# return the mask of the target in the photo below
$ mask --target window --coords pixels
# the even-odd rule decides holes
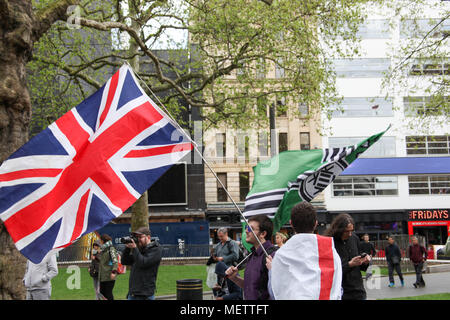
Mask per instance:
[[[387,157],[391,157],[396,155],[396,150],[395,137],[383,136],[383,137],[362,154],[359,156],[362,158]],[[358,144],[366,138],[362,137],[330,137],[328,140],[330,148],[335,148],[346,147]]]
[[[287,133],[279,133],[278,137],[279,147],[279,153],[288,150],[288,138]]]
[[[276,116],[279,117],[287,117],[287,110],[286,101],[285,97],[281,97],[277,98]]]
[[[448,75],[450,74],[449,70],[450,64],[447,62],[443,62],[437,63],[439,62],[421,61],[415,61],[418,63],[413,64],[410,70],[409,74],[413,76],[420,75]]]
[[[216,136],[216,156],[219,157],[225,157],[226,155],[226,134],[224,133],[217,133]]]
[[[180,164],[175,164],[162,175],[148,190],[148,203],[150,206],[159,205],[164,205],[187,204],[187,168],[185,163],[178,163]]]
[[[301,132],[300,135],[300,149],[303,150],[310,150],[310,133],[308,132]]]
[[[439,19],[418,19],[416,20],[410,19],[401,22],[400,29],[400,38],[424,38],[428,33],[428,37],[433,38],[441,38],[450,31],[450,20],[448,19],[443,20]]]
[[[260,58],[256,63],[256,79],[265,79],[266,73],[266,69],[265,62],[263,58]]]
[[[262,157],[268,156],[268,136],[267,132],[262,132],[258,133],[258,146],[259,156]]]
[[[335,105],[331,106],[332,111],[333,109],[332,117],[366,117],[389,116],[393,116],[393,106],[392,99],[388,99],[373,97],[353,97],[351,98],[344,98],[340,105]]]
[[[382,58],[357,58],[355,59],[335,59],[333,64],[337,77],[356,78],[384,77],[384,72],[389,71],[390,63],[390,59]]]
[[[403,99],[405,111],[405,115],[410,117],[417,116],[427,116],[440,115],[444,113],[448,115],[450,114],[447,108],[443,108],[443,104],[448,104],[450,101],[450,96],[445,96],[440,98],[434,99],[430,97],[420,96],[415,97],[404,97]]]
[[[440,175],[438,176],[408,176],[409,190],[409,195],[420,195],[441,194],[446,195],[450,194],[450,175]]]
[[[283,60],[281,57],[275,64],[275,78],[280,79],[285,77],[285,70],[283,66]]]
[[[300,103],[298,104],[299,108],[299,113],[301,117],[307,117],[309,114],[309,107],[307,104],[303,103]]]
[[[217,182],[217,201],[220,202],[224,202],[228,201],[228,199],[227,194],[225,190],[219,182],[218,180]],[[227,173],[217,173],[218,178],[225,188],[227,188]]]
[[[241,159],[245,159],[247,162],[249,159],[249,137],[242,133],[235,136],[235,144],[237,157]]]
[[[372,20],[367,20],[364,24],[360,26],[358,30],[357,35],[363,39],[387,39],[391,38],[389,20],[385,19],[374,19]]]
[[[433,154],[444,154],[446,155],[450,154],[450,136],[406,136],[406,151],[408,155]]]
[[[249,188],[249,178],[250,180],[249,172],[240,172],[239,175],[239,183],[240,197],[240,201],[245,201],[247,195],[250,189]]]
[[[390,196],[398,194],[397,177],[391,176],[359,176],[357,177],[340,177],[336,178],[332,185],[333,191],[333,195],[336,197],[343,197],[348,196],[348,197],[371,196]]]

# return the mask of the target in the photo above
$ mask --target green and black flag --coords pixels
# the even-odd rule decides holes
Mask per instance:
[[[297,203],[304,201],[310,201],[327,187],[346,168],[361,154],[381,138],[389,128],[384,131],[374,135],[362,141],[357,145],[339,148],[335,148],[308,150],[296,150],[281,152],[269,160],[258,163],[253,169],[254,173],[254,181],[245,201],[244,215],[247,219],[254,215],[265,214],[274,221],[274,233],[290,220],[291,210]],[[243,242],[245,245],[245,222],[243,222]]]

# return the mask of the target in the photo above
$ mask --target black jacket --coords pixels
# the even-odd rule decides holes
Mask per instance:
[[[161,260],[162,248],[157,241],[153,241],[143,249],[133,248],[135,249],[126,248],[123,253],[121,262],[122,264],[131,266],[131,270],[129,280],[129,295],[142,296],[151,296],[155,294],[157,273]]]
[[[388,263],[392,263],[392,257],[395,256],[399,256],[397,257],[401,258],[401,252],[397,244],[393,243],[394,244],[390,244],[386,247],[385,252],[386,259]]]
[[[370,242],[361,241],[360,244],[361,251],[366,253],[374,257],[376,253],[376,250],[373,244]]]
[[[364,264],[360,266],[350,267],[349,262],[352,258],[361,254],[360,241],[356,235],[352,234],[350,238],[344,241],[339,238],[334,237],[335,247],[341,259],[342,267],[342,283],[343,293],[342,300],[359,300],[366,299],[366,293],[363,282],[361,271],[367,270],[369,264]]]

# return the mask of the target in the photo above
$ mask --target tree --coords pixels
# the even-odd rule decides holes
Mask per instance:
[[[34,125],[45,126],[101,85],[124,61],[141,60],[137,72],[151,91],[159,95],[162,102],[174,116],[181,111],[180,98],[194,108],[200,108],[206,125],[216,125],[223,123],[238,127],[258,124],[267,120],[267,116],[256,111],[257,100],[263,97],[270,99],[287,96],[309,106],[311,113],[321,112],[337,99],[333,72],[328,66],[332,58],[352,55],[354,50],[340,44],[355,41],[355,31],[363,19],[361,8],[368,0],[280,0],[276,1],[238,0],[111,0],[107,2],[86,0],[50,0],[42,1],[20,0],[14,1],[0,0],[0,50],[3,68],[0,72],[0,100],[2,144],[1,155],[3,160],[27,140],[31,114],[30,95],[26,86],[26,67],[32,56],[33,45],[35,52],[32,63],[28,65],[30,71],[30,87],[36,102],[35,109],[43,115]],[[22,294],[0,284],[0,290],[4,298],[19,298]],[[281,76],[277,78],[258,77],[260,70],[279,70]],[[5,265],[11,266],[9,258],[0,268],[0,279],[4,279],[12,269],[5,269]],[[163,41],[170,46],[170,53],[157,55]],[[170,36],[172,30],[189,36],[188,40]],[[22,273],[18,270],[10,284],[16,286]],[[110,42],[112,35],[121,44],[130,44],[126,48]],[[23,265],[19,254],[14,251],[16,265]],[[66,12],[69,5],[78,5],[75,11]],[[228,81],[232,75],[237,75],[237,80]],[[187,63],[177,63],[188,56]],[[68,17],[76,23],[67,24]]]
[[[31,106],[30,97],[26,84],[26,66],[32,56],[32,49],[34,44],[51,26],[57,19],[65,19],[66,8],[77,1],[65,0],[58,1],[45,9],[33,10],[31,1],[21,0],[12,1],[0,0],[0,61],[1,65],[0,72],[0,158],[1,162],[28,140],[28,129],[31,117]],[[17,251],[2,222],[0,228],[0,290],[0,299],[24,299],[24,289],[21,281],[25,271],[25,258]]]

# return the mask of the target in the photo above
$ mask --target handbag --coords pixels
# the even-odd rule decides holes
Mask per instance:
[[[393,256],[391,259],[392,264],[399,264],[400,262],[400,257],[396,256]]]

